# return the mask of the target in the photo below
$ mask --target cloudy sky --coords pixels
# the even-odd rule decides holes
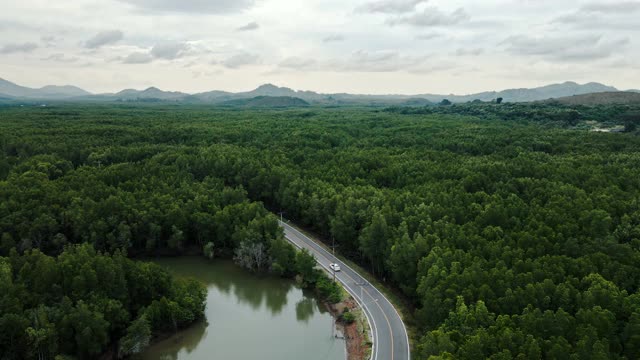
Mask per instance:
[[[380,93],[467,93],[516,87],[530,87],[569,80],[580,82],[597,81],[623,89],[640,88],[640,1],[590,0],[201,0],[1,0],[0,25],[0,77],[27,86],[38,87],[50,84],[73,84],[95,93],[156,86],[162,89],[191,92],[214,90],[245,91],[264,83],[323,92]]]

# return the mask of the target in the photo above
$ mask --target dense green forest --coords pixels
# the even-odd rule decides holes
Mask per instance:
[[[79,124],[78,133],[72,135],[74,124],[64,125],[67,112],[58,115],[64,140],[53,132],[38,133],[32,126],[39,127],[43,118],[31,112],[14,117],[0,115],[2,151],[0,165],[0,251],[3,279],[7,279],[7,291],[0,293],[0,358],[48,358],[56,354],[76,355],[81,358],[92,358],[114,346],[120,355],[138,352],[148,344],[151,337],[179,329],[202,317],[206,291],[198,283],[181,284],[160,268],[149,264],[122,264],[124,257],[172,256],[196,252],[211,258],[217,257],[232,258],[240,265],[254,272],[271,272],[284,277],[298,276],[302,286],[314,288],[321,297],[333,302],[340,301],[340,288],[314,269],[315,259],[305,251],[297,252],[284,238],[275,216],[260,203],[250,201],[242,186],[226,187],[219,174],[207,174],[197,179],[189,169],[190,152],[185,153],[164,141],[128,146],[129,141],[143,141],[141,132],[129,140],[121,139],[116,130],[103,128],[99,125]],[[108,325],[106,329],[88,327],[69,330],[68,310],[88,308],[95,320]],[[118,280],[117,289],[104,289],[102,283]],[[29,149],[39,144],[59,149]],[[96,120],[95,113],[84,118],[89,122]],[[73,265],[56,265],[71,258]],[[73,244],[90,244],[90,247],[75,248]],[[78,339],[83,331],[90,333],[85,339]],[[132,338],[128,329],[142,335]],[[111,253],[115,264],[106,264]],[[78,344],[74,347],[70,341],[74,336]],[[121,140],[126,141],[121,145],[110,145]],[[140,122],[135,127],[148,125]],[[87,153],[92,148],[98,152]]]
[[[0,358],[5,359],[24,359],[28,358],[47,359],[57,354],[75,355],[79,358],[95,358],[101,354],[111,345],[116,346],[111,352],[124,356],[137,352],[149,344],[154,334],[180,329],[203,317],[206,288],[194,280],[175,280],[163,269],[156,264],[131,261],[118,251],[111,255],[97,252],[90,244],[66,247],[60,255],[54,258],[44,254],[38,249],[28,250],[21,257],[14,249],[8,258],[0,258]]]
[[[122,256],[174,255],[197,248],[212,256],[226,256],[253,270],[270,269],[284,275],[309,271],[310,258],[287,247],[270,210],[285,211],[287,217],[329,238],[334,237],[342,254],[363,265],[403,294],[414,310],[404,317],[415,330],[413,358],[568,359],[636,359],[640,354],[640,140],[629,120],[634,108],[555,108],[551,105],[504,106],[480,105],[374,110],[369,109],[227,110],[180,106],[67,106],[40,108],[0,108],[0,253],[12,267],[3,275],[19,285],[21,270],[12,264],[22,257],[64,256],[75,248],[67,244],[90,243],[100,252]],[[628,133],[596,133],[585,130],[589,121],[626,125]],[[12,346],[11,325],[5,325],[5,299],[0,296],[0,346]],[[318,281],[311,272],[306,278]]]

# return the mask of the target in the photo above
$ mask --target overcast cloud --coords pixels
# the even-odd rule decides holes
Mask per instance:
[[[30,52],[38,48],[38,45],[34,43],[28,42],[27,43],[13,44],[9,44],[5,45],[0,48],[0,53],[4,54],[21,53],[19,52],[25,53]]]
[[[400,25],[405,24],[420,27],[428,27],[449,26],[458,24],[469,19],[469,16],[463,8],[459,8],[450,13],[445,13],[434,7],[428,7],[421,11],[408,15],[407,15],[390,18],[387,22],[391,25]]]
[[[256,22],[252,22],[242,26],[237,29],[239,31],[251,31],[259,29],[259,24]]]
[[[289,0],[70,0],[62,2],[43,2],[39,0],[5,1],[0,14],[0,77],[26,86],[39,87],[50,84],[73,84],[94,92],[112,92],[127,88],[157,87],[169,90],[191,92],[217,90],[246,91],[268,82],[306,91],[363,93],[463,93],[535,86],[570,80],[580,82],[597,81],[623,89],[640,87],[640,74],[636,60],[640,57],[640,25],[640,0],[485,0],[309,0],[293,2]]]
[[[627,13],[631,12],[640,11],[640,3],[636,1],[606,1],[608,2],[597,3],[593,3],[583,6],[581,10],[587,12],[615,13]]]
[[[192,13],[194,14],[203,13],[224,14],[237,12],[246,9],[251,6],[254,2],[253,0],[119,0],[132,5],[140,10],[155,12],[174,13],[172,12],[185,13]]]
[[[153,57],[148,53],[139,52],[135,52],[130,54],[126,57],[123,59],[123,63],[128,64],[145,64],[150,63],[153,59]]]
[[[362,12],[377,13],[389,13],[393,14],[410,12],[416,8],[419,4],[426,3],[428,0],[380,0],[368,2],[356,8],[356,11]]]
[[[97,34],[85,42],[85,47],[95,49],[106,45],[115,43],[123,39],[124,35],[123,31],[117,30],[113,30],[109,31],[104,31]]]
[[[186,43],[178,42],[165,42],[157,44],[151,49],[150,53],[153,57],[161,59],[172,60],[179,58],[185,54],[189,47]]]
[[[236,69],[245,66],[250,65],[254,65],[259,63],[260,59],[259,55],[248,53],[240,53],[229,58],[221,63],[226,67],[232,69]]]
[[[601,59],[610,57],[619,52],[624,50],[629,43],[629,40],[625,38],[612,40],[605,39],[601,36],[595,36],[591,35],[585,36],[545,37],[529,37],[524,35],[511,37],[504,41],[510,52],[516,55],[533,56],[538,56],[553,61],[573,61],[582,62]]]

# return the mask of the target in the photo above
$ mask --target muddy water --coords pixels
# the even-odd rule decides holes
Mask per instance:
[[[292,282],[272,277],[251,275],[228,261],[209,262],[199,257],[174,258],[156,261],[176,275],[193,277],[208,285],[208,294],[206,312],[207,320],[152,346],[142,354],[142,359],[167,359],[248,360],[253,359],[272,360],[345,360],[345,342],[334,337],[335,332],[332,317],[314,297],[298,288]]]

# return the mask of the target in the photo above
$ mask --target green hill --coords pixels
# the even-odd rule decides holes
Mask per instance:
[[[276,108],[303,107],[309,106],[309,103],[299,98],[294,97],[282,96],[273,97],[271,96],[260,96],[252,98],[232,100],[220,103],[221,106],[240,107]]]
[[[619,105],[640,104],[640,93],[628,92],[603,92],[601,93],[594,93],[564,97],[548,100],[551,102],[558,102],[567,105]]]

